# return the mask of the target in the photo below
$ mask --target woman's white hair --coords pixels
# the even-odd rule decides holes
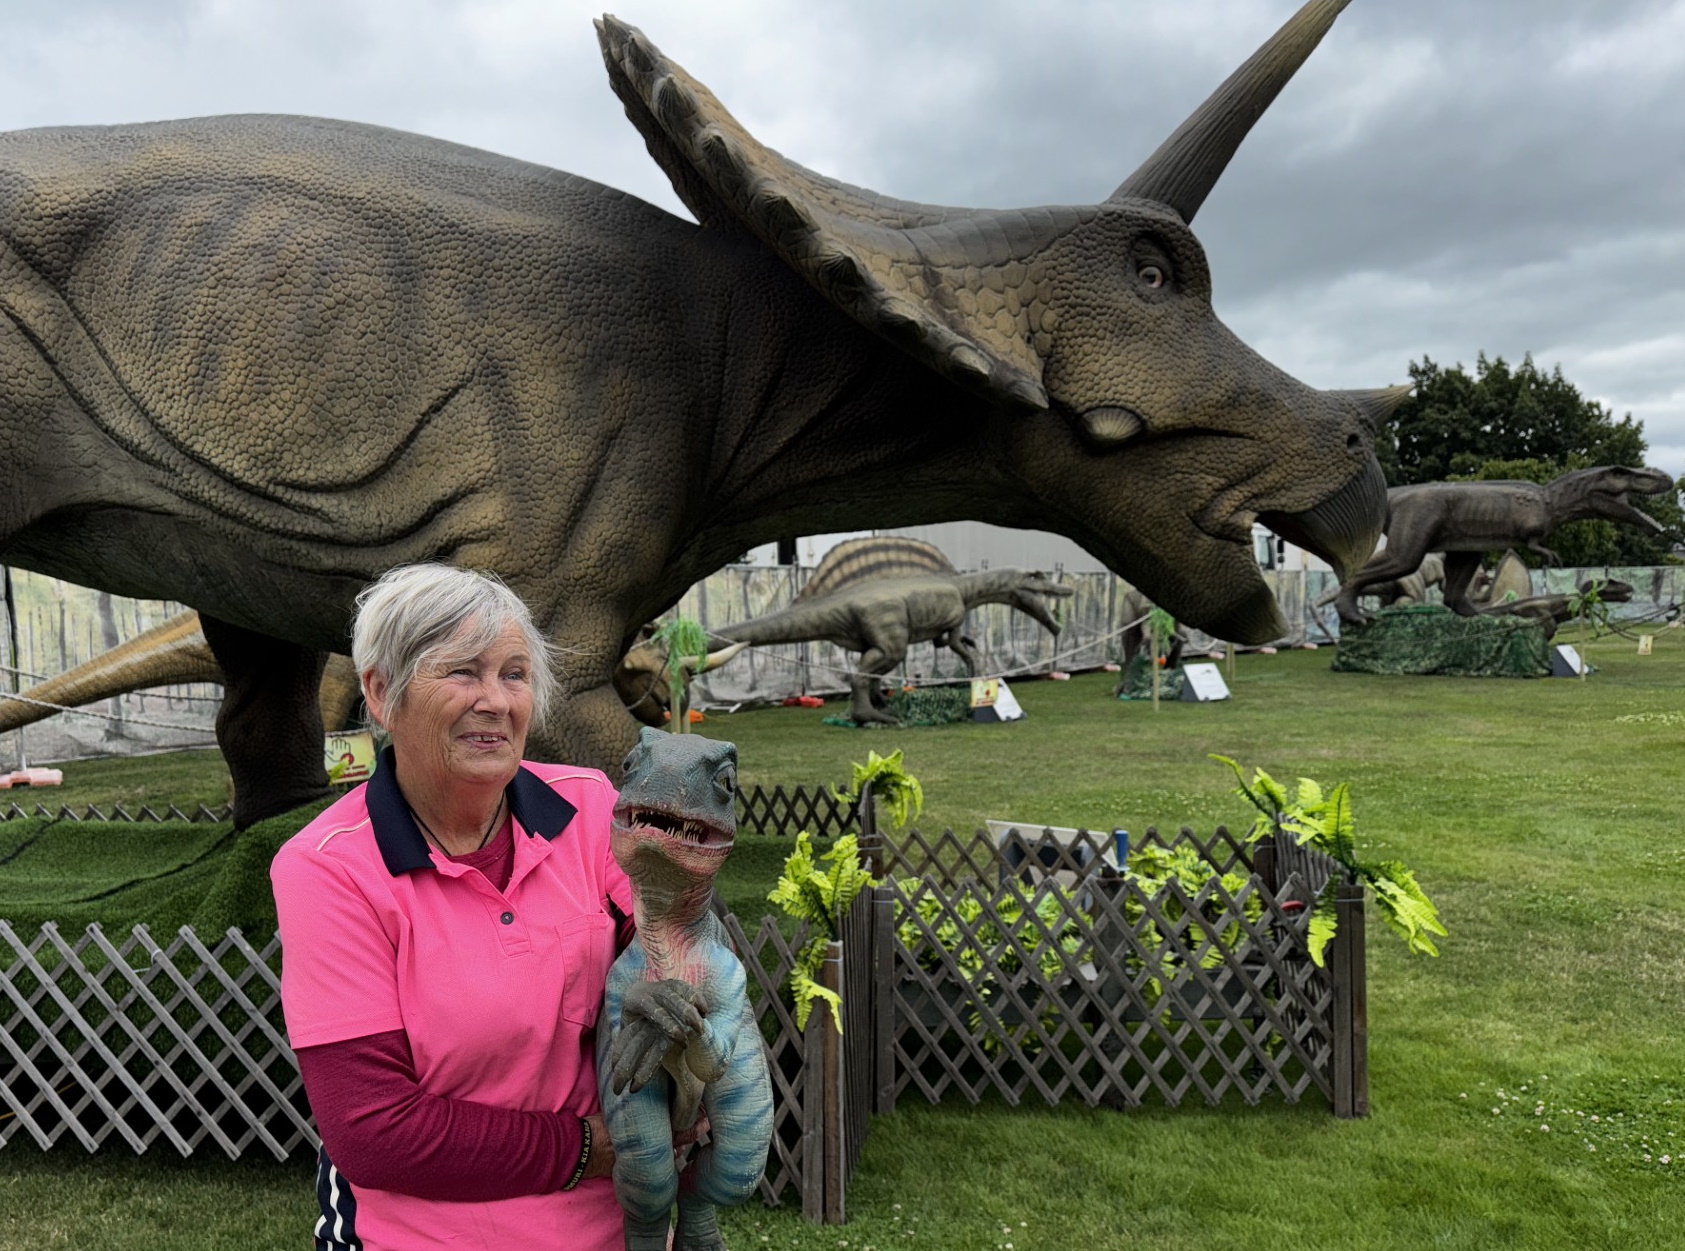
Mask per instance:
[[[552,667],[557,651],[537,629],[527,605],[495,574],[429,563],[395,567],[359,592],[353,628],[352,657],[366,699],[368,692],[364,675],[372,671],[385,680],[388,707],[397,708],[423,663],[471,660],[485,651],[512,623],[520,629],[531,660],[530,675],[536,719],[543,721],[556,685]]]

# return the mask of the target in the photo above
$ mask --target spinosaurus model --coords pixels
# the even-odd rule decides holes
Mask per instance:
[[[1432,482],[1392,488],[1388,492],[1387,546],[1352,577],[1344,577],[1335,603],[1342,620],[1360,625],[1371,618],[1357,603],[1369,587],[1406,576],[1417,569],[1430,549],[1444,551],[1444,603],[1460,615],[1473,617],[1480,610],[1468,597],[1483,552],[1522,544],[1554,565],[1559,559],[1543,542],[1553,529],[1567,521],[1596,518],[1638,526],[1660,535],[1666,527],[1627,501],[1628,493],[1656,495],[1673,489],[1672,477],[1656,469],[1613,466],[1573,470],[1544,485],[1524,481]]]
[[[968,573],[938,572],[814,580],[823,590],[809,597],[807,588],[788,608],[715,631],[718,637],[740,644],[756,645],[821,640],[861,654],[851,681],[851,715],[857,723],[898,723],[882,693],[882,678],[903,663],[911,644],[928,641],[953,650],[974,677],[981,667],[973,641],[960,634],[968,611],[984,604],[1005,604],[1028,615],[1057,636],[1061,628],[1045,600],[1071,596],[1074,590],[1042,575],[1012,568]]]
[[[1279,638],[1285,624],[1251,554],[1255,519],[1348,571],[1368,558],[1384,519],[1384,481],[1373,452],[1375,430],[1409,391],[1317,392],[1258,357],[1215,317],[1206,256],[1189,226],[1246,134],[1331,26],[1348,0],[1310,0],[1100,204],[983,211],[903,202],[811,172],[756,142],[708,90],[634,29],[606,16],[597,27],[611,86],[695,222],[588,180],[442,141],[347,122],[257,115],[0,134],[0,561],[125,595],[176,600],[195,608],[227,685],[217,733],[234,781],[238,826],[324,794],[318,690],[325,654],[345,650],[354,594],[392,565],[428,559],[495,570],[522,596],[559,652],[559,696],[529,739],[533,754],[616,769],[637,729],[612,680],[639,627],[744,549],[782,536],[970,518],[1066,534],[1188,624],[1241,643]]]
[[[645,728],[625,767],[612,833],[612,853],[632,881],[637,935],[610,970],[597,1046],[600,1098],[617,1157],[612,1180],[626,1216],[626,1251],[666,1251],[672,1205],[678,1204],[676,1251],[723,1249],[714,1208],[740,1204],[752,1196],[765,1166],[773,1129],[773,1093],[761,1035],[748,999],[746,974],[709,905],[715,876],[735,843],[736,748],[730,743]],[[674,1134],[692,1129],[705,1108],[710,1140],[688,1159],[681,1174],[675,1162]]]

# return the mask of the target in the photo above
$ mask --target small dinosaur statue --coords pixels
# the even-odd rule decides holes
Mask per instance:
[[[1357,602],[1370,586],[1402,578],[1416,570],[1429,550],[1445,551],[1444,603],[1462,616],[1473,616],[1479,611],[1467,596],[1483,552],[1524,545],[1553,564],[1559,559],[1543,542],[1555,527],[1567,521],[1596,518],[1637,526],[1657,534],[1666,532],[1664,526],[1626,501],[1629,492],[1656,496],[1673,488],[1672,478],[1656,469],[1608,466],[1573,470],[1544,485],[1524,481],[1434,482],[1391,488],[1388,493],[1387,547],[1344,583],[1335,602],[1342,620],[1359,625],[1370,619]]]
[[[968,611],[982,604],[1002,603],[1028,614],[1055,635],[1061,630],[1044,599],[1071,596],[1074,590],[1042,575],[1013,568],[970,573],[936,573],[865,579],[848,584],[829,595],[796,601],[784,610],[721,629],[720,638],[753,645],[823,640],[862,655],[851,681],[853,720],[896,724],[883,699],[879,680],[903,662],[911,643],[929,641],[953,650],[974,676],[980,665],[972,644],[959,633]]]
[[[671,1207],[678,1202],[676,1251],[724,1251],[714,1209],[743,1203],[751,1197],[763,1172],[773,1130],[773,1095],[761,1037],[748,999],[746,974],[709,905],[715,876],[735,842],[736,747],[729,743],[692,736],[675,736],[646,726],[624,766],[624,780],[614,812],[612,851],[633,886],[637,937],[617,959],[609,974],[597,1051],[601,1103],[617,1156],[612,1180],[626,1218],[626,1251],[666,1251]],[[705,1107],[710,1138],[679,1171],[673,1135],[693,1128]]]

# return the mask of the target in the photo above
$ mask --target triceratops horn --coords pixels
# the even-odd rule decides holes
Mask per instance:
[[[686,657],[682,659],[681,666],[688,673],[693,674],[698,672],[705,673],[717,668],[726,663],[750,645],[745,642],[739,642],[711,652],[699,663],[696,657]]]
[[[1377,429],[1391,417],[1403,403],[1413,395],[1417,386],[1414,382],[1386,388],[1333,392],[1328,394],[1349,401],[1355,405],[1362,417],[1372,430]]]
[[[1190,223],[1248,132],[1308,56],[1350,0],[1309,0],[1282,28],[1220,86],[1112,195],[1111,201],[1133,198],[1156,201],[1171,208]]]

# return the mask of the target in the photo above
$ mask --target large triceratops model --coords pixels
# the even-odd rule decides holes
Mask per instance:
[[[758,144],[705,88],[633,29],[607,17],[598,27],[611,85],[696,221],[690,222],[590,181],[449,143],[341,121],[259,115],[0,135],[0,560],[114,592],[194,606],[228,684],[218,729],[244,824],[324,791],[316,686],[325,653],[345,650],[354,594],[390,566],[425,559],[497,570],[562,649],[558,698],[532,734],[532,753],[617,768],[636,729],[611,680],[635,633],[696,581],[752,545],[790,535],[972,518],[1072,537],[1186,623],[1240,642],[1278,638],[1286,628],[1251,554],[1254,519],[1348,570],[1371,553],[1385,513],[1373,428],[1406,392],[1316,392],[1243,345],[1213,314],[1207,260],[1189,225],[1244,136],[1334,21],[1347,0],[1311,0],[1101,204],[1003,211],[900,202],[811,172]]]
[[[773,1091],[761,1035],[748,996],[746,973],[710,904],[714,879],[735,842],[736,748],[730,743],[645,729],[627,761],[612,831],[612,853],[632,882],[637,935],[610,969],[597,1045],[600,1097],[616,1155],[613,1185],[626,1215],[627,1251],[666,1251],[675,1200],[679,1215],[674,1246],[680,1251],[724,1251],[714,1209],[744,1203],[753,1195],[766,1163],[773,1130]],[[674,1152],[675,1137],[691,1131],[705,1111],[710,1141],[678,1168]]]
[[[1637,526],[1654,534],[1665,534],[1665,526],[1627,501],[1629,492],[1655,496],[1673,489],[1672,477],[1656,469],[1613,466],[1573,470],[1544,485],[1523,481],[1429,482],[1392,488],[1388,493],[1387,547],[1353,576],[1343,577],[1336,603],[1341,619],[1358,625],[1370,619],[1357,602],[1369,587],[1399,579],[1416,570],[1430,550],[1444,551],[1444,604],[1463,616],[1476,616],[1481,608],[1468,596],[1483,553],[1512,546],[1525,546],[1554,565],[1558,558],[1543,542],[1558,525],[1572,520],[1601,519]]]

